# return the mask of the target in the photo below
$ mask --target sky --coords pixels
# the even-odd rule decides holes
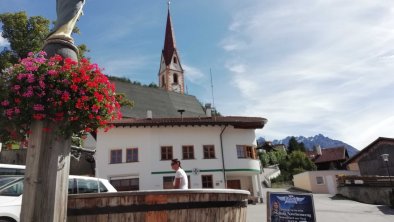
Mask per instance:
[[[227,116],[253,116],[266,118],[268,122],[264,128],[256,131],[256,135],[268,140],[281,139],[287,136],[313,136],[320,133],[333,139],[340,140],[361,150],[379,137],[394,137],[394,2],[390,0],[285,0],[172,0],[170,6],[177,47],[185,73],[187,93],[195,96],[203,103],[212,103],[221,114]],[[161,52],[163,47],[167,7],[167,0],[123,0],[111,1],[85,0],[84,13],[77,25],[82,33],[74,36],[76,44],[86,44],[90,50],[87,56],[105,70],[107,75],[123,77],[146,84],[157,83]],[[55,0],[0,0],[0,13],[24,11],[30,16],[44,16],[52,21],[56,20]],[[0,48],[9,47],[7,40],[0,37]],[[210,73],[212,73],[212,90]]]

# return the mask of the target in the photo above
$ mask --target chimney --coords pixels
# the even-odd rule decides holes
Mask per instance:
[[[151,110],[147,110],[147,114],[146,118],[150,120],[152,119],[152,111]]]
[[[207,117],[212,117],[212,113],[211,104],[210,103],[206,103],[205,106],[205,112]]]
[[[322,151],[320,145],[316,145],[315,148],[317,155],[320,156],[322,155]]]

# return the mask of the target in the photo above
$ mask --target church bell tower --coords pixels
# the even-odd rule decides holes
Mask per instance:
[[[179,93],[184,94],[185,89],[184,84],[184,71],[181,64],[180,58],[178,52],[176,48],[175,39],[170,13],[170,2],[168,2],[168,10],[166,27],[165,34],[164,46],[161,57],[159,75],[158,73],[159,81],[159,87],[164,89],[168,91],[171,91]]]

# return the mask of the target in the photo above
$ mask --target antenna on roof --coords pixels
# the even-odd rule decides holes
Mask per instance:
[[[214,98],[213,86],[213,82],[211,68],[210,69],[210,75],[211,87],[212,101],[212,108],[214,108],[215,107]]]

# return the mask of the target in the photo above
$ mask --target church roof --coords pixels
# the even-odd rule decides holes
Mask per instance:
[[[142,118],[146,118],[148,110],[151,110],[153,118],[160,117],[158,118],[167,117],[180,117],[178,110],[185,110],[182,114],[183,117],[193,117],[206,116],[205,112],[201,104],[195,96],[182,94],[165,90],[160,88],[156,88],[141,86],[125,82],[116,81],[112,81],[115,85],[117,93],[124,93],[126,97],[134,102],[134,106],[132,108],[128,107],[122,107],[121,110],[124,117]]]
[[[112,122],[115,127],[124,127],[129,126],[129,127],[164,126],[215,126],[230,125],[235,127],[233,128],[250,129],[254,129],[263,128],[267,121],[267,119],[259,117],[251,117],[229,116],[215,116],[211,117],[196,117],[158,118],[154,118],[150,119],[146,118],[136,118],[124,119]]]
[[[171,62],[171,60],[175,50],[176,50],[175,37],[173,29],[172,22],[170,14],[170,10],[168,7],[168,12],[167,19],[165,35],[164,47],[162,51],[162,54],[166,65],[169,65]]]

